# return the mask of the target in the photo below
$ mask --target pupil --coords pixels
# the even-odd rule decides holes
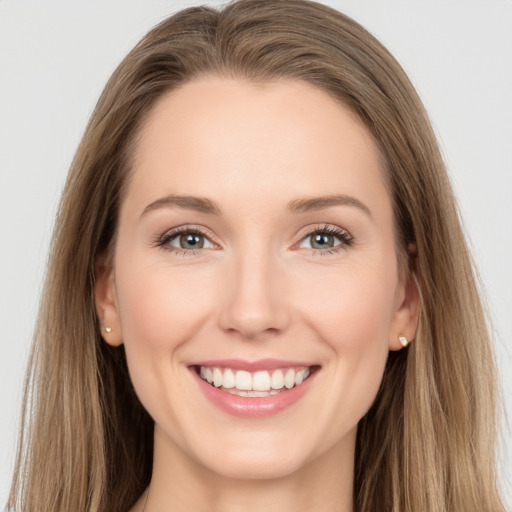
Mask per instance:
[[[333,247],[333,237],[332,235],[324,234],[317,234],[313,236],[313,242],[312,244],[313,248],[317,248],[315,247],[316,243],[319,247]]]
[[[185,234],[187,235],[182,235],[180,238],[180,246],[185,249],[188,248],[202,248],[204,244],[201,235],[195,234]]]

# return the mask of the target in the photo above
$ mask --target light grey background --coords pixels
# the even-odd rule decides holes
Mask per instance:
[[[14,459],[23,377],[46,261],[46,255],[58,198],[67,170],[87,120],[106,81],[119,61],[151,26],[179,8],[204,2],[168,1],[106,1],[45,2],[17,0],[0,1],[0,434],[0,504],[5,503]],[[381,39],[409,73],[425,103],[439,137],[459,202],[494,322],[494,332],[505,406],[511,416],[512,402],[512,88],[512,2],[508,0],[423,0],[414,2],[398,1],[331,0],[326,2],[353,17]],[[512,443],[510,430],[504,431],[501,451],[503,483],[508,501],[512,505]]]

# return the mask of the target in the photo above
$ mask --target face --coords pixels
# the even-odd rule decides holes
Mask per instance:
[[[225,476],[267,478],[292,474],[328,454],[340,457],[353,453],[357,423],[370,407],[378,391],[389,350],[399,349],[398,335],[413,336],[415,325],[415,294],[409,281],[399,273],[393,231],[392,207],[375,143],[367,130],[352,113],[323,92],[305,83],[285,80],[259,85],[239,80],[205,76],[161,97],[141,130],[129,186],[120,211],[118,237],[112,264],[99,277],[96,292],[98,312],[103,325],[113,328],[104,338],[113,345],[124,343],[132,382],[142,403],[155,421],[156,448],[178,453],[208,469]]]

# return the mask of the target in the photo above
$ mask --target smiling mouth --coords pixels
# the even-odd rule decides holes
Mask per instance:
[[[321,367],[317,366],[310,366],[279,368],[271,371],[262,370],[253,372],[228,368],[200,365],[193,368],[200,378],[212,386],[233,395],[248,397],[265,397],[280,394],[290,390],[300,385],[306,380],[316,371]]]

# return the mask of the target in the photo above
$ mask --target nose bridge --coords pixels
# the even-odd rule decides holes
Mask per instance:
[[[258,243],[254,239],[233,251],[228,265],[229,269],[225,280],[224,299],[221,304],[220,321],[222,329],[236,331],[245,338],[250,339],[284,330],[289,322],[289,311],[283,291],[283,286],[284,275],[278,259],[270,244]]]

